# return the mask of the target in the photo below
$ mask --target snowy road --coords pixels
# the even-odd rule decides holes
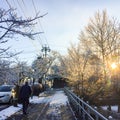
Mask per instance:
[[[20,110],[10,117],[6,117],[7,120],[14,120],[12,119],[17,120],[75,120],[75,119],[70,109],[70,107],[68,103],[68,99],[66,95],[65,95],[63,91],[49,91],[51,92],[47,92],[43,94],[40,94],[42,95],[38,98],[39,97],[32,97],[34,98],[30,100],[31,102],[31,104],[28,110],[29,114],[27,116],[23,116],[21,110]],[[0,120],[4,120],[6,119],[2,119],[2,116]]]

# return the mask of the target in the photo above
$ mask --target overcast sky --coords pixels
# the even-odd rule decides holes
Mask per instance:
[[[102,11],[106,9],[109,16],[112,17],[112,16],[120,20],[120,15],[119,13],[120,9],[119,4],[120,6],[120,1],[118,0],[0,0],[0,7],[3,8],[9,8],[9,5],[17,9],[17,13],[25,18],[28,17],[34,17],[37,10],[41,16],[42,14],[49,13],[38,21],[37,20],[38,24],[34,28],[30,28],[36,31],[44,31],[44,34],[38,35],[36,36],[34,41],[27,38],[21,37],[15,37],[16,41],[12,40],[6,44],[10,45],[12,51],[20,51],[22,50],[23,52],[19,57],[21,60],[26,61],[30,64],[33,59],[39,54],[42,48],[41,47],[43,45],[48,44],[51,50],[55,50],[61,53],[61,54],[65,54],[67,53],[67,49],[70,45],[71,41],[73,43],[77,43],[78,41],[79,34],[80,32],[88,22],[90,17],[93,17],[96,11]]]

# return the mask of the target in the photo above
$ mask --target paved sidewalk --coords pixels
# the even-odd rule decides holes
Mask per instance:
[[[33,103],[29,106],[28,110],[29,114],[25,116],[25,115],[22,114],[22,111],[20,111],[16,113],[7,119],[8,120],[75,120],[74,116],[72,112],[68,103],[65,105],[61,103],[60,103],[59,99],[60,101],[59,96],[60,98],[58,91],[57,93],[54,91],[51,93],[44,94],[45,98],[46,99],[47,99],[45,103],[36,103],[38,104]],[[58,105],[57,101],[59,101],[60,104]]]

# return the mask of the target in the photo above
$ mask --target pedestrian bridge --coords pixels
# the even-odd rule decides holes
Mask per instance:
[[[66,94],[68,97],[70,103],[73,108],[73,111],[74,109],[76,116],[77,114],[77,119],[80,120],[109,120],[103,116],[103,115],[98,112],[88,104],[78,97],[72,92],[69,90],[65,88],[64,89],[64,90]]]

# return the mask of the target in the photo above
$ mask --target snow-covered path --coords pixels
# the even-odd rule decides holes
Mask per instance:
[[[63,91],[56,91],[56,92],[49,100],[49,104],[46,110],[44,110],[44,114],[42,116],[42,120],[63,120],[64,119],[63,116],[63,111],[64,113],[68,111],[63,110],[66,108],[63,106],[67,106],[68,102],[68,100],[67,95],[66,97]]]
[[[51,95],[51,93],[47,94],[49,93],[44,93],[39,96],[41,97],[34,97],[31,99],[30,100],[31,103],[36,105],[33,110],[33,111],[35,111],[34,109],[38,109],[36,108],[42,109],[38,106],[43,105],[45,105],[45,103],[47,107],[43,106],[42,110],[44,110],[40,112],[40,111],[39,109],[39,114],[36,119],[40,120],[39,119],[41,116],[39,115],[43,115],[42,116],[42,120],[63,120],[64,117],[65,119],[66,120],[67,120],[65,117],[68,117],[68,113],[70,112],[71,111],[67,109],[69,108],[65,106],[69,105],[68,104],[68,99],[66,95],[65,95],[63,91],[53,91]],[[18,107],[13,107],[15,106],[7,107],[9,108],[2,110],[4,111],[0,111],[0,120],[4,120],[6,119],[17,112],[20,114],[18,111],[19,111],[23,108],[22,107],[21,105],[18,105]],[[33,119],[33,117],[37,113],[38,112],[34,113],[31,109],[28,111],[32,113],[30,115],[28,115],[28,120]],[[67,116],[64,115],[67,113]],[[68,119],[69,120],[70,120],[70,118]],[[66,111],[70,111],[68,112]],[[44,111],[44,115],[43,113]],[[33,115],[32,114],[33,113],[34,115]],[[46,109],[43,109],[44,108]],[[65,116],[62,116],[63,115]]]

